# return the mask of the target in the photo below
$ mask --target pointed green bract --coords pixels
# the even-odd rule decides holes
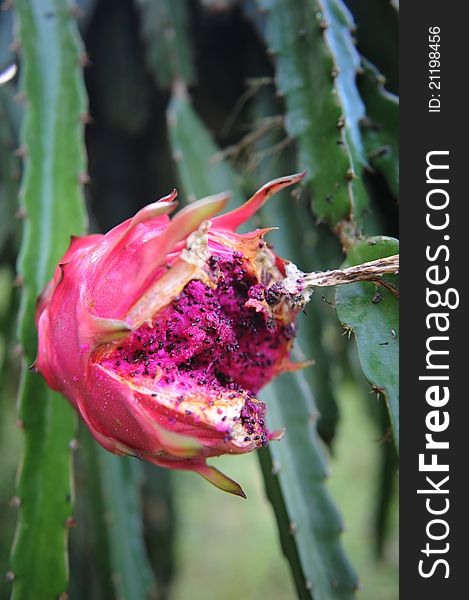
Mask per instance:
[[[357,578],[342,548],[340,537],[343,527],[342,521],[325,485],[327,474],[327,463],[316,431],[317,411],[313,397],[302,372],[285,374],[270,384],[261,394],[268,407],[268,425],[270,429],[285,427],[285,436],[280,442],[271,444],[260,452],[260,456],[267,494],[272,503],[277,518],[283,550],[291,565],[299,598],[322,600],[339,600],[354,599],[357,586]]]
[[[399,448],[399,300],[393,292],[373,283],[364,282],[340,286],[336,289],[336,305],[338,318],[348,330],[355,334],[361,366],[364,374],[377,393],[382,393],[387,401],[396,448]],[[360,241],[350,249],[344,266],[350,266],[397,254],[399,250],[398,240],[382,236]],[[385,280],[397,288],[398,276],[387,276]]]
[[[9,109],[12,102],[12,90],[10,86],[0,87],[0,252],[7,254],[10,249],[7,247],[9,242],[16,242],[17,236],[18,223],[14,218],[18,208],[18,195],[20,172],[19,158],[14,154],[17,143]],[[13,252],[17,249],[13,247]]]
[[[36,299],[68,246],[71,234],[79,235],[84,231],[86,219],[81,187],[79,181],[85,165],[81,116],[86,109],[84,88],[79,59],[82,48],[69,4],[66,0],[45,0],[39,3],[32,0],[18,0],[15,4],[20,26],[19,33],[22,46],[22,92],[26,97],[27,108],[22,130],[22,144],[27,155],[21,190],[21,202],[26,214],[19,264],[19,273],[24,283],[19,324],[19,338],[23,351],[23,373],[20,393],[19,414],[25,432],[25,445],[17,491],[20,503],[18,526],[11,558],[11,570],[14,575],[13,596],[15,600],[57,597],[66,592],[68,579],[67,534],[72,507],[72,494],[69,445],[73,437],[75,420],[73,411],[66,401],[48,388],[40,376],[30,373],[27,368],[34,362],[36,351],[36,330],[34,320]]]
[[[94,87],[94,104],[93,111],[100,116],[98,120],[101,125],[105,124],[111,129],[132,136],[139,136],[148,126],[152,112],[152,99],[148,87],[148,78],[137,37],[131,25],[134,14],[134,8],[130,2],[114,2],[107,4],[100,2],[98,13],[104,15],[99,19],[93,19],[96,29],[90,49],[92,56],[92,64],[90,71]]]

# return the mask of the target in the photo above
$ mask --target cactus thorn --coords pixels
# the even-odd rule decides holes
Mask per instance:
[[[344,324],[343,325],[344,331],[342,335],[347,335],[348,339],[349,339],[353,332],[353,328],[351,326]]]
[[[311,591],[313,586],[312,587],[312,583],[311,580],[307,579],[305,582],[305,586],[308,591]]]
[[[81,447],[80,444],[76,438],[72,438],[74,439],[71,439],[68,445],[69,449],[73,451],[75,451],[79,449]]]
[[[91,179],[88,173],[86,172],[81,172],[78,177],[78,180],[80,184],[85,185],[90,183]]]
[[[16,53],[17,52],[21,49],[21,43],[19,39],[15,39],[8,47],[8,49],[12,52]]]
[[[281,469],[281,467],[280,463],[276,460],[274,458],[272,465],[272,471],[271,471],[273,475],[278,475]]]
[[[178,150],[173,153],[172,157],[175,162],[178,163],[182,162],[183,158],[183,153],[179,150]]]
[[[353,168],[348,168],[346,174],[347,180],[350,181],[351,181],[357,177]]]
[[[13,282],[13,287],[22,287],[24,284],[24,280],[23,276],[18,274],[15,278]]]
[[[15,580],[15,574],[12,570],[8,570],[5,575],[5,579],[7,582],[11,582]]]
[[[289,525],[289,534],[293,536],[296,535],[298,528],[296,522],[292,521],[291,521]]]
[[[14,216],[16,220],[17,219],[25,219],[27,215],[27,212],[25,207],[20,207],[16,212]]]
[[[386,145],[375,149],[368,154],[368,158],[371,160],[376,158],[380,158],[384,156],[389,155],[392,151],[391,147],[388,145]]]
[[[90,66],[91,62],[89,56],[86,52],[82,52],[79,56],[78,58],[78,62],[82,67],[86,67]]]
[[[21,505],[21,501],[19,497],[20,496],[14,495],[10,500],[10,506],[14,507],[15,508],[19,508]]]
[[[24,356],[24,352],[23,348],[21,344],[16,344],[13,348],[13,352],[14,356],[20,357]]]
[[[13,96],[14,101],[19,104],[25,104],[27,99],[25,93],[21,92],[19,92]]]
[[[339,71],[338,67],[334,66],[331,71],[331,74],[334,79],[338,76],[340,71]]]
[[[337,127],[340,129],[344,127],[345,125],[345,118],[344,116],[340,116],[337,122]]]
[[[21,419],[17,419],[15,423],[16,427],[20,429],[24,429],[24,421]]]
[[[94,121],[94,119],[93,119],[88,111],[84,111],[86,112],[81,113],[80,118],[81,123],[86,124],[84,125],[92,124]]]
[[[24,145],[20,145],[14,152],[15,156],[22,158],[24,158],[27,154],[27,147]]]
[[[68,600],[69,596],[67,592],[64,592],[59,595],[58,600]]]
[[[76,521],[74,517],[70,516],[66,519],[65,523],[65,527],[68,529],[74,528],[76,524]]]

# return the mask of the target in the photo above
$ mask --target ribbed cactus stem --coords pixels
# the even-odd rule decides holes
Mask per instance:
[[[25,443],[17,487],[19,517],[10,566],[14,600],[65,597],[68,578],[67,538],[72,519],[71,451],[75,427],[73,410],[64,399],[49,389],[41,378],[28,370],[35,360],[36,348],[35,310],[37,297],[53,273],[54,268],[67,248],[72,234],[79,235],[84,231],[86,221],[80,178],[84,170],[83,124],[80,117],[86,106],[83,79],[79,58],[82,51],[75,20],[67,0],[18,0],[15,4],[19,21],[19,32],[21,43],[21,92],[26,100],[21,139],[25,164],[20,196],[22,210],[25,214],[22,243],[18,266],[22,290],[19,336],[23,357],[23,369],[19,401],[19,421],[24,431]]]

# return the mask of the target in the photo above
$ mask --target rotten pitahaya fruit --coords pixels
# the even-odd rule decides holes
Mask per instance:
[[[220,489],[244,496],[239,485],[205,462],[208,457],[249,452],[281,435],[266,428],[264,403],[255,396],[277,374],[295,367],[290,361],[297,311],[284,295],[276,296],[274,286],[284,280],[286,262],[276,256],[264,241],[265,229],[242,235],[235,232],[275,192],[300,180],[304,174],[296,174],[267,183],[242,207],[213,218],[229,200],[227,194],[210,197],[185,207],[171,221],[167,215],[175,208],[176,191],[139,211],[136,215],[105,234],[74,239],[39,300],[37,312],[39,339],[36,369],[42,373],[50,387],[61,392],[80,413],[96,440],[112,453],[133,455],[164,467],[196,471]]]

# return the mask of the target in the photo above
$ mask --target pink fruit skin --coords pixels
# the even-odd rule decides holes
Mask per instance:
[[[212,219],[230,197],[224,193],[189,205],[170,220],[167,214],[175,208],[176,190],[105,234],[74,238],[39,300],[37,305],[38,353],[35,365],[50,387],[61,392],[75,407],[98,442],[114,454],[131,454],[165,467],[196,471],[222,490],[243,496],[241,486],[205,463],[206,458],[228,453],[246,453],[279,436],[265,429],[265,405],[254,396],[260,388],[282,371],[294,368],[289,359],[294,333],[295,312],[284,302],[268,304],[265,294],[268,285],[283,278],[285,261],[275,256],[262,239],[266,230],[237,235],[236,228],[250,218],[273,193],[302,179],[302,173],[270,181],[240,208]]]

